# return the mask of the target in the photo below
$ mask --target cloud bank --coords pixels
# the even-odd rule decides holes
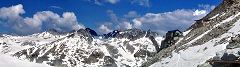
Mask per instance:
[[[178,29],[183,31],[190,27],[195,21],[193,20],[197,20],[203,17],[208,13],[214,8],[214,6],[206,5],[202,5],[199,7],[203,9],[179,9],[171,12],[157,13],[147,13],[144,15],[140,15],[135,11],[130,11],[125,15],[122,16],[124,17],[118,17],[112,10],[108,10],[107,12],[109,15],[110,21],[105,24],[101,24],[107,28],[103,28],[108,30],[121,29],[126,29],[137,28],[146,30],[150,29],[159,33],[162,35],[164,35],[167,31],[172,30]],[[99,30],[100,32],[105,33],[107,32],[105,31]]]
[[[134,27],[139,28],[146,29],[150,29],[158,32],[162,34],[163,34],[168,31],[170,30],[181,29],[179,30],[184,30],[189,27],[195,22],[193,21],[201,18],[205,16],[208,12],[205,10],[190,10],[182,9],[180,10],[176,10],[172,12],[158,13],[156,14],[152,13],[148,13],[143,16],[142,17],[133,19],[133,23]]]
[[[70,12],[64,12],[61,16],[57,14],[50,11],[46,11],[38,12],[31,17],[26,17],[20,16],[25,13],[25,10],[23,9],[23,5],[19,4],[19,5],[12,6],[10,7],[6,7],[0,8],[0,31],[4,31],[8,33],[26,34],[30,34],[38,32],[40,32],[44,31],[48,29],[56,29],[56,30],[65,32],[66,31],[76,30],[84,27],[83,25],[78,23],[77,19],[74,13]]]

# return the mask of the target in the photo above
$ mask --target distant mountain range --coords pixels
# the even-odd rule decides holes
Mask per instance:
[[[240,55],[240,0],[223,0],[223,2],[212,11],[204,17],[202,19],[196,20],[196,22],[184,32],[177,30],[168,31],[165,36],[161,36],[157,33],[150,30],[145,31],[140,29],[115,30],[106,34],[101,35],[97,33],[93,30],[89,28],[68,32],[59,32],[53,29],[41,33],[37,33],[30,35],[24,36],[10,35],[4,34],[0,36],[0,51],[1,55],[12,57],[20,63],[19,59],[20,60],[26,62],[32,62],[37,63],[44,64],[48,66],[67,67],[131,67],[149,67],[147,66],[156,67],[217,67],[236,66],[240,66],[240,65],[233,62],[238,62]],[[7,59],[1,58],[4,60],[9,60]]]

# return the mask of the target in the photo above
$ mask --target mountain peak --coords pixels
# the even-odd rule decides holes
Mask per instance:
[[[84,29],[90,33],[90,34],[94,36],[98,36],[98,34],[93,30],[89,28]]]

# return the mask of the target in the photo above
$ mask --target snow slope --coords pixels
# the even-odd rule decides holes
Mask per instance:
[[[21,60],[20,60],[17,58],[15,58],[11,56],[3,54],[1,54],[0,57],[0,67],[51,67],[49,65],[45,64],[41,64],[27,61]]]
[[[56,40],[57,39],[51,38],[53,39],[47,39],[39,38],[36,36],[17,36],[5,35],[2,37],[0,37],[0,67],[48,67],[50,66],[46,64],[42,64],[31,62],[30,62],[27,60],[19,60],[18,58],[14,57],[12,57],[12,53],[13,54],[21,50],[30,48],[31,47],[32,47],[43,44]]]

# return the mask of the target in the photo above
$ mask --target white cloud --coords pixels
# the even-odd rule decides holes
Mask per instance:
[[[88,0],[86,1],[93,2],[98,5],[103,5],[103,3],[106,3],[115,4],[121,1],[119,0]]]
[[[209,11],[213,10],[216,6],[215,5],[203,4],[202,4],[197,5],[201,8],[203,8],[205,10]]]
[[[172,12],[158,13],[154,14],[156,13],[148,13],[143,16],[139,18],[135,18],[133,21],[133,26],[138,28],[147,29],[151,29],[151,30],[159,32],[160,34],[164,34],[167,31],[177,29],[184,30],[189,27],[191,27],[189,26],[195,22],[193,21],[201,18],[205,16],[208,12],[205,10],[192,10],[182,9],[180,10],[176,10]]]
[[[119,19],[115,13],[111,10],[107,10],[107,14],[109,15],[111,22],[113,22],[118,23],[119,21]]]
[[[114,30],[108,29],[110,28],[105,25],[101,25],[99,28],[99,32],[102,33],[104,33],[105,34],[110,32]]]
[[[130,21],[126,19],[129,18],[137,18],[135,16],[138,14],[134,11],[127,12],[129,13],[125,15],[125,18],[120,18],[111,10],[107,10],[107,14],[109,15],[110,21],[111,22],[106,22],[103,24],[101,24],[98,30],[99,32],[104,33],[108,33],[112,31],[114,29],[115,30],[119,29],[117,30],[122,29],[129,29],[133,28],[133,25],[129,22]]]
[[[207,11],[205,10],[196,10],[193,14],[194,16],[203,15],[207,13]]]
[[[106,0],[106,2],[113,4],[115,4],[121,0]]]
[[[50,6],[50,8],[60,9],[64,9],[62,7],[56,6]]]
[[[133,18],[140,17],[140,15],[137,15],[139,14],[135,11],[130,11],[125,15],[123,16],[126,18]]]
[[[150,1],[148,0],[132,0],[131,3],[133,4],[137,4],[141,6],[151,7],[150,6]]]
[[[178,9],[174,11],[161,13],[147,13],[144,15],[143,16],[139,15],[138,14],[136,11],[130,11],[124,15],[122,16],[124,17],[118,17],[112,10],[108,10],[107,12],[110,18],[110,21],[107,22],[112,24],[111,25],[107,25],[108,29],[111,28],[110,30],[123,29],[125,29],[138,28],[146,30],[150,29],[153,31],[158,32],[162,35],[165,35],[166,32],[170,30],[173,30],[178,29],[183,31],[190,27],[195,21],[193,20],[197,20],[202,18],[203,17],[212,10],[215,6],[206,5],[202,5],[201,7],[200,5],[198,9]],[[106,31],[105,32],[106,34]]]
[[[117,29],[132,29],[133,28],[131,23],[126,21],[122,21],[124,22],[119,23],[117,27]]]
[[[86,1],[92,2],[98,5],[103,5],[105,3],[116,4],[122,0],[88,0]],[[132,4],[136,4],[141,6],[150,7],[150,0],[126,0]]]
[[[19,18],[19,14],[22,14],[26,12],[23,10],[23,6],[21,4],[19,5],[8,7],[4,7],[0,9],[0,18],[8,19],[9,18],[15,18],[13,19]]]
[[[167,31],[172,30],[178,29],[183,30],[184,30],[189,27],[194,23],[194,20],[197,20],[205,16],[209,11],[205,10],[201,10],[197,9],[198,10],[179,9],[171,12],[157,13],[147,13],[143,16],[138,15],[137,12],[133,11],[129,11],[126,15],[122,15],[125,17],[121,18],[121,17],[119,18],[112,10],[108,10],[107,13],[108,13],[110,18],[110,22],[107,23],[111,23],[110,25],[106,25],[104,24],[100,26],[103,28],[105,29],[102,32],[108,33],[110,30],[115,29],[125,29],[138,28],[146,30],[150,29],[153,31],[159,32],[160,34],[164,35]],[[103,26],[104,25],[106,26]],[[110,28],[112,29],[109,29]],[[106,31],[107,30],[109,31]]]
[[[56,29],[60,31],[67,31],[76,30],[80,28],[84,28],[84,26],[78,23],[77,19],[74,13],[70,12],[64,12],[62,16],[60,16],[57,14],[50,11],[46,11],[38,12],[35,14],[34,14],[32,18],[30,17],[22,17],[21,15],[25,13],[24,8],[23,10],[23,5],[19,4],[19,5],[8,7],[6,7],[0,8],[0,26],[2,29],[6,29],[9,30],[8,32],[23,34],[29,34],[37,32],[39,32],[43,31],[47,29],[52,29],[50,28]]]

